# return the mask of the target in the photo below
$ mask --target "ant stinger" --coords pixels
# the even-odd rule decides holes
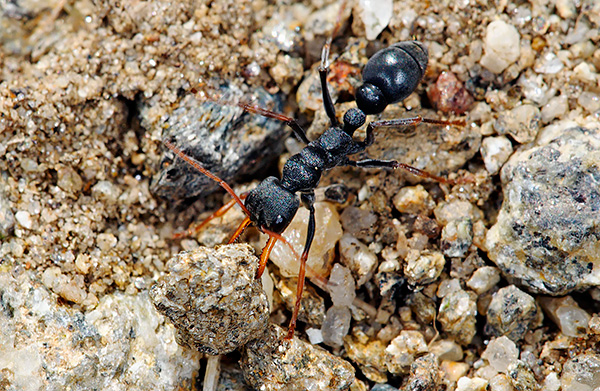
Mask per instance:
[[[331,43],[331,37],[324,46],[319,71],[325,110],[330,121],[330,126],[319,138],[309,141],[305,132],[295,119],[258,107],[243,103],[237,104],[247,111],[283,121],[306,146],[298,153],[290,157],[283,167],[281,179],[272,176],[265,179],[254,189],[248,193],[243,202],[226,183],[205,169],[168,140],[164,141],[165,145],[180,157],[217,182],[233,196],[233,200],[217,211],[195,229],[199,229],[211,219],[224,213],[237,202],[247,215],[228,243],[235,241],[247,226],[251,224],[270,236],[262,252],[257,277],[262,275],[271,251],[277,240],[284,240],[281,235],[291,222],[301,204],[309,210],[309,218],[306,241],[301,255],[295,304],[286,339],[292,339],[295,330],[306,271],[306,263],[315,232],[314,190],[318,185],[323,172],[338,166],[348,166],[368,168],[400,168],[419,176],[445,183],[453,182],[399,162],[395,160],[381,160],[375,159],[351,160],[349,156],[362,152],[374,142],[374,129],[381,127],[403,126],[423,123],[464,126],[464,122],[426,119],[419,116],[407,118],[368,122],[365,139],[360,141],[353,138],[354,132],[366,123],[367,116],[382,113],[388,105],[405,99],[415,90],[424,76],[428,61],[428,52],[424,45],[417,41],[399,42],[377,52],[369,60],[362,71],[363,83],[357,90],[355,96],[357,107],[349,110],[343,115],[343,124],[337,120],[335,108],[329,93],[327,82],[329,48]],[[194,232],[188,229],[184,234]]]

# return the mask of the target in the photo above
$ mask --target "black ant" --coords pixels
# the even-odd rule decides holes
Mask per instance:
[[[399,42],[377,52],[369,59],[363,70],[363,84],[356,90],[355,99],[358,108],[349,109],[343,116],[343,124],[338,121],[333,103],[328,90],[327,81],[329,48],[331,43],[331,37],[324,47],[319,71],[325,111],[330,121],[330,127],[314,141],[308,140],[305,132],[295,119],[258,107],[243,103],[237,104],[247,111],[283,121],[306,146],[297,154],[290,157],[283,167],[281,179],[272,176],[265,179],[254,189],[247,194],[244,203],[225,182],[205,169],[197,162],[167,140],[164,144],[177,155],[204,174],[216,181],[234,198],[194,229],[197,230],[213,218],[221,215],[236,203],[240,205],[246,216],[228,243],[234,242],[248,225],[252,224],[270,236],[261,255],[257,278],[261,276],[265,268],[267,260],[276,240],[284,240],[281,235],[291,222],[301,203],[309,210],[309,218],[306,241],[301,255],[295,305],[288,329],[287,340],[293,337],[300,305],[306,270],[306,263],[315,232],[314,190],[318,185],[323,172],[338,166],[350,166],[368,168],[401,168],[419,176],[445,183],[453,182],[394,160],[365,159],[356,161],[347,156],[362,152],[374,142],[374,128],[404,126],[425,123],[448,125],[465,125],[460,121],[447,121],[427,119],[420,117],[376,121],[368,123],[365,139],[361,141],[353,140],[353,133],[365,123],[367,115],[382,113],[388,105],[405,99],[415,90],[425,73],[428,61],[428,51],[422,43],[417,41]],[[182,236],[194,230],[187,230]]]

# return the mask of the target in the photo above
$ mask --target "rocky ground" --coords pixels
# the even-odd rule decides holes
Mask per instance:
[[[219,389],[486,390],[593,390],[600,387],[600,289],[600,168],[600,3],[591,0],[418,2],[410,1],[350,2],[341,13],[338,1],[316,0],[311,2],[215,0],[190,2],[25,0],[0,2],[0,384],[2,390],[115,389]],[[166,150],[161,141],[167,138],[233,184],[237,192],[247,191],[302,147],[281,123],[244,112],[232,103],[253,102],[298,118],[312,140],[328,127],[316,71],[324,41],[333,33],[338,17],[341,22],[331,48],[329,82],[339,115],[354,105],[352,97],[368,57],[393,42],[420,39],[429,49],[429,67],[418,89],[403,102],[389,106],[380,118],[423,117],[465,120],[466,126],[420,125],[413,129],[379,129],[369,157],[397,160],[456,181],[440,184],[399,171],[337,168],[324,175],[317,197],[317,231],[295,339],[281,343],[295,297],[297,262],[288,247],[276,245],[262,280],[265,296],[252,278],[257,262],[247,246],[211,248],[226,241],[244,216],[237,208],[190,237],[174,239],[173,234],[189,227],[230,199]],[[302,209],[284,236],[300,250],[304,241],[307,215]],[[223,346],[207,348],[207,330],[223,327]],[[265,239],[251,230],[242,238],[260,252]],[[261,307],[249,323],[236,310]],[[202,317],[212,300],[223,306],[216,315]],[[269,303],[270,316],[260,316]]]

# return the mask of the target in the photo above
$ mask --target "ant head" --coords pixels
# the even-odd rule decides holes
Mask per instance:
[[[383,112],[388,103],[384,95],[380,89],[374,85],[369,83],[364,83],[356,90],[355,99],[358,108],[368,115],[373,114],[377,114]]]
[[[345,113],[343,119],[344,125],[342,130],[351,136],[357,128],[361,127],[365,123],[366,119],[366,114],[361,110],[356,108],[352,108]]]
[[[249,212],[251,221],[259,228],[264,228],[275,233],[279,234],[283,232],[291,222],[299,207],[299,201],[296,195],[288,190],[282,187],[280,181],[274,177],[268,177],[249,193],[245,201],[245,205]]]

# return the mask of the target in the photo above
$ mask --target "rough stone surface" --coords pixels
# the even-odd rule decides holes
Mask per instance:
[[[249,114],[235,104],[248,102],[278,112],[282,111],[282,100],[280,96],[271,96],[263,89],[257,89],[254,96],[244,95],[240,89],[231,85],[222,85],[216,92],[221,101],[203,101],[194,95],[188,95],[173,109],[165,123],[151,123],[147,118],[151,112],[152,101],[144,102],[140,111],[143,125],[148,128],[157,127],[163,129],[162,138],[170,141],[191,157],[200,162],[202,166],[227,182],[234,181],[264,169],[283,150],[283,140],[289,133],[287,127],[281,122],[258,115]],[[161,162],[161,170],[154,175],[150,189],[155,195],[167,198],[172,202],[188,198],[207,195],[219,188],[218,183],[197,171],[165,148],[165,152]],[[214,92],[208,90],[207,94],[214,99]]]
[[[600,177],[596,158],[600,149],[600,123],[594,128],[571,127],[567,125],[549,127],[540,136],[538,145],[514,154],[502,170],[501,177],[503,183],[504,201],[496,224],[488,231],[487,238],[488,255],[509,279],[520,284],[533,291],[554,295],[564,294],[573,290],[600,284],[600,264],[597,259],[599,248],[598,236],[600,201],[599,185]]]
[[[564,363],[564,369],[560,380],[561,386],[563,391],[592,391],[600,387],[600,356],[594,353],[582,353]]]
[[[93,311],[85,312],[60,304],[59,298],[37,282],[31,272],[26,272],[14,277],[3,271],[0,275],[0,330],[0,383],[5,390],[55,390],[62,389],[85,390],[93,389],[168,390],[192,388],[199,370],[199,354],[178,345],[175,339],[175,328],[155,310],[148,296],[144,294],[133,296],[120,293],[105,295]]]
[[[485,327],[486,333],[496,336],[500,336],[504,335],[516,342],[524,337],[525,333],[541,325],[543,318],[542,312],[534,298],[516,287],[512,285],[501,289],[495,293],[489,306],[487,312],[487,323]]]
[[[240,347],[263,332],[267,326],[269,315],[268,301],[260,279],[255,278],[259,260],[254,256],[253,249],[246,244],[221,246],[215,249],[200,247],[193,251],[179,253],[167,263],[167,273],[152,287],[150,294],[156,308],[173,322],[178,331],[177,339],[180,344],[194,348],[201,352],[215,355],[228,353]]]
[[[452,290],[443,296],[439,309],[438,319],[444,331],[457,342],[462,345],[466,345],[470,343],[475,334],[476,318],[477,310],[474,292],[467,292],[459,288]]]
[[[272,324],[263,336],[247,344],[243,351],[241,364],[247,383],[256,389],[265,390],[347,390],[354,380],[354,368],[347,362],[340,358],[333,355],[321,348],[309,344],[297,338],[285,340],[285,330]]]

